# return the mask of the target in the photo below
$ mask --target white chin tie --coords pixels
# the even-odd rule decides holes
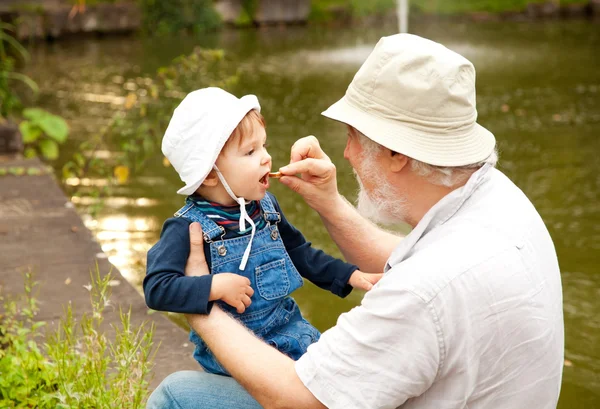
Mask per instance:
[[[215,164],[213,167],[216,172],[218,177],[222,183],[225,189],[232,199],[238,203],[240,207],[240,216],[239,220],[240,234],[246,230],[246,220],[252,227],[252,229],[250,241],[244,252],[241,263],[240,262],[239,270],[244,270],[248,261],[255,232],[256,228],[255,224],[248,214],[245,208],[246,203],[245,199],[241,197],[239,198],[235,196],[235,195],[227,183],[224,177]]]

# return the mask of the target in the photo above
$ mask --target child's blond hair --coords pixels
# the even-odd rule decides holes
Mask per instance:
[[[234,130],[224,146],[224,149],[231,145],[233,143],[237,143],[237,146],[240,147],[245,137],[251,134],[255,126],[259,124],[264,127],[266,127],[266,123],[263,117],[258,110],[252,109],[247,113]]]

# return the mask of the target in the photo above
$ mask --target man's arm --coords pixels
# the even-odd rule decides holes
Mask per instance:
[[[275,408],[325,408],[304,385],[296,373],[293,360],[257,338],[242,325],[219,308],[215,306],[209,315],[187,315],[188,321],[192,327],[203,339],[219,361],[240,384],[266,409]]]
[[[188,322],[202,338],[220,362],[229,372],[264,408],[335,408],[398,407],[408,399],[420,395],[430,387],[438,373],[443,351],[439,339],[441,330],[429,304],[405,289],[395,279],[393,274],[388,274],[381,280],[388,284],[377,286],[366,295],[362,305],[341,316],[336,326],[322,334],[321,338],[296,362],[258,339],[237,321],[215,306],[209,315],[187,315]],[[187,275],[199,275],[208,273],[201,249],[202,233],[193,223],[190,229],[191,241],[191,256],[185,271]],[[403,271],[396,271],[400,276],[404,276]]]
[[[285,176],[280,179],[281,182],[302,196],[309,206],[319,213],[330,235],[341,251],[348,262],[358,265],[362,270],[371,273],[378,273],[383,271],[387,259],[403,237],[383,230],[373,223],[361,216],[354,207],[344,198],[337,191],[336,168],[329,158],[321,149],[317,139],[312,135],[296,142],[292,148],[292,163],[280,169]],[[301,174],[300,178],[292,175]],[[369,243],[377,243],[376,247]]]
[[[239,383],[265,408],[325,408],[304,385],[296,373],[293,360],[257,338],[236,320],[215,306],[209,315],[185,315],[190,325],[203,339],[220,362]],[[202,276],[210,274],[203,250],[202,230],[198,223],[192,223],[189,228],[190,240],[190,255],[185,268],[185,276]]]

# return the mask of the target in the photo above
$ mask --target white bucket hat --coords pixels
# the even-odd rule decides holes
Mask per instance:
[[[190,195],[194,193],[205,179],[212,169],[214,169],[227,192],[240,206],[240,217],[239,221],[240,231],[245,231],[247,222],[251,225],[252,229],[250,240],[242,258],[239,269],[244,270],[248,259],[256,229],[255,224],[245,210],[245,198],[236,196],[215,164],[218,157],[224,145],[234,130],[249,111],[253,109],[260,111],[260,105],[255,95],[247,95],[239,99],[233,95],[219,88],[210,87],[190,92],[175,110],[162,141],[162,151],[178,173],[181,179],[186,185],[176,192],[183,195]]]
[[[239,99],[233,95],[219,88],[210,87],[194,91],[188,94],[175,110],[162,141],[162,151],[179,175],[185,186],[178,190],[178,194],[189,195],[195,192],[213,168],[217,158],[224,145],[234,130],[249,111],[253,109],[260,111],[260,105],[255,95],[247,95]]]
[[[411,34],[398,34],[382,38],[357,73],[348,88],[344,97],[323,112],[324,116],[350,125],[374,141],[392,150],[428,164],[439,166],[459,166],[477,163],[484,160],[492,153],[496,143],[493,134],[476,122],[477,116],[475,86],[475,70],[473,64],[462,56],[435,42]]]

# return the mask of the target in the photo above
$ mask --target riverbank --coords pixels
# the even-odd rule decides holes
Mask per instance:
[[[155,388],[169,373],[185,369],[199,369],[192,357],[193,347],[189,342],[186,333],[162,314],[148,314],[148,309],[141,295],[124,279],[110,262],[91,232],[86,228],[71,202],[66,197],[44,165],[37,159],[24,160],[0,156],[0,259],[0,285],[3,295],[16,296],[23,293],[23,272],[32,271],[35,280],[39,282],[39,292],[36,296],[41,309],[35,320],[48,322],[53,329],[64,314],[66,306],[70,303],[78,316],[91,311],[89,291],[83,287],[90,283],[90,271],[98,268],[102,276],[111,272],[115,278],[112,283],[112,306],[107,312],[104,321],[108,329],[112,325],[120,325],[119,309],[130,310],[133,329],[146,320],[155,324],[154,342],[158,347],[150,388]]]
[[[283,0],[257,0],[243,2],[239,0],[219,0],[214,2],[215,21],[208,22],[180,21],[191,18],[180,16],[181,12],[174,12],[174,16],[162,16],[169,10],[169,6],[156,9],[151,6],[130,0],[122,0],[114,2],[97,2],[84,6],[74,6],[72,2],[65,0],[33,0],[26,2],[14,0],[0,1],[0,20],[14,22],[16,26],[16,36],[20,39],[40,38],[53,39],[87,33],[103,34],[136,32],[146,30],[145,26],[151,25],[153,34],[160,34],[166,31],[214,29],[220,25],[236,27],[301,24],[323,24],[344,25],[357,24],[376,25],[388,20],[396,20],[396,0],[379,0],[366,2],[357,0],[300,0],[291,2]],[[449,2],[422,0],[409,0],[411,20],[458,19],[480,22],[506,20],[526,21],[530,20],[586,18],[600,21],[600,0],[493,0]],[[207,18],[204,13],[198,11],[200,20]],[[148,13],[158,15],[148,17]]]

